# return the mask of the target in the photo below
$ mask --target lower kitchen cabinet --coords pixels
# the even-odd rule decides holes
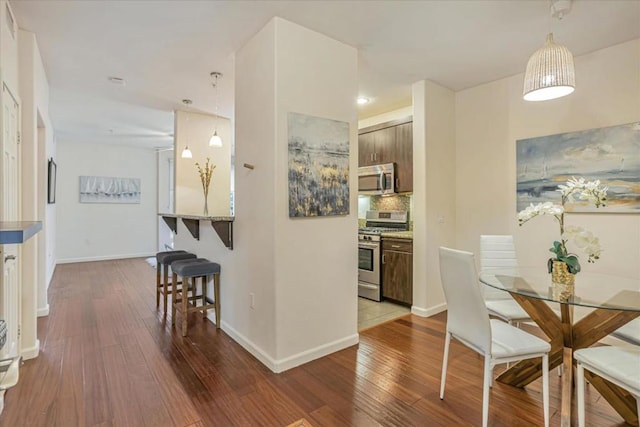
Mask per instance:
[[[407,305],[411,305],[413,301],[413,266],[412,241],[403,239],[396,239],[382,238],[382,294],[384,298],[390,299]]]

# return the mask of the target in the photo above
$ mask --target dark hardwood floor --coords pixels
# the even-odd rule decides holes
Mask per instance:
[[[425,318],[409,315],[362,332],[360,344],[280,374],[272,373],[215,326],[195,315],[191,320],[188,337],[182,338],[178,329],[172,329],[155,306],[155,271],[141,259],[59,265],[49,291],[50,316],[38,319],[38,334],[41,345],[40,357],[25,362],[18,385],[7,392],[1,426],[284,426],[302,418],[317,426],[468,426],[481,424],[482,358],[458,343],[452,343],[445,401],[438,397],[446,314]],[[539,380],[524,389],[518,389],[496,382],[491,392],[489,423],[494,426],[542,426],[541,385]],[[624,422],[595,391],[587,386],[587,419],[590,426],[624,426]],[[559,425],[560,378],[551,374],[551,425]]]

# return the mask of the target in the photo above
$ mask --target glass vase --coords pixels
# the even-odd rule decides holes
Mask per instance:
[[[567,301],[574,295],[575,287],[575,275],[569,271],[568,266],[565,262],[553,260],[552,273],[552,295],[555,300],[562,301]]]
[[[208,197],[207,193],[204,193],[204,205],[203,216],[207,217],[209,216],[208,209]]]

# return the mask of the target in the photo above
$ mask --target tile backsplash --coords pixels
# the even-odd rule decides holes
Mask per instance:
[[[358,212],[359,222],[365,219],[367,210],[404,210],[409,212],[409,216],[410,224],[412,224],[413,220],[411,213],[413,206],[413,198],[411,194],[407,195],[383,196],[358,196]]]
[[[409,211],[411,210],[412,196],[408,195],[398,195],[396,196],[371,196],[370,205],[370,210],[402,210]]]

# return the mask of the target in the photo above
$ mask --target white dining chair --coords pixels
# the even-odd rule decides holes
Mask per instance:
[[[584,373],[585,369],[629,391],[636,399],[638,414],[640,414],[640,347],[631,347],[602,346],[600,347],[591,347],[577,350],[573,355],[577,361],[577,390],[579,426],[585,427],[585,403],[584,392],[585,382]]]
[[[509,268],[518,266],[514,243],[513,236],[509,235],[480,235],[480,266],[481,270],[487,270],[493,268]],[[521,322],[531,320],[527,312],[512,298],[508,292],[495,289],[485,285],[479,284],[486,305],[490,315],[501,319],[510,324],[515,324],[518,328]]]
[[[612,333],[610,335],[634,345],[640,346],[640,317],[629,322]]]
[[[449,347],[452,337],[478,353],[484,356],[483,395],[482,425],[487,427],[488,419],[489,389],[492,381],[493,367],[498,364],[533,358],[542,358],[543,401],[544,413],[544,425],[549,426],[548,354],[550,350],[550,344],[543,340],[500,320],[490,318],[477,283],[478,278],[473,253],[440,247],[440,274],[448,310],[441,381],[440,399],[444,399]]]

